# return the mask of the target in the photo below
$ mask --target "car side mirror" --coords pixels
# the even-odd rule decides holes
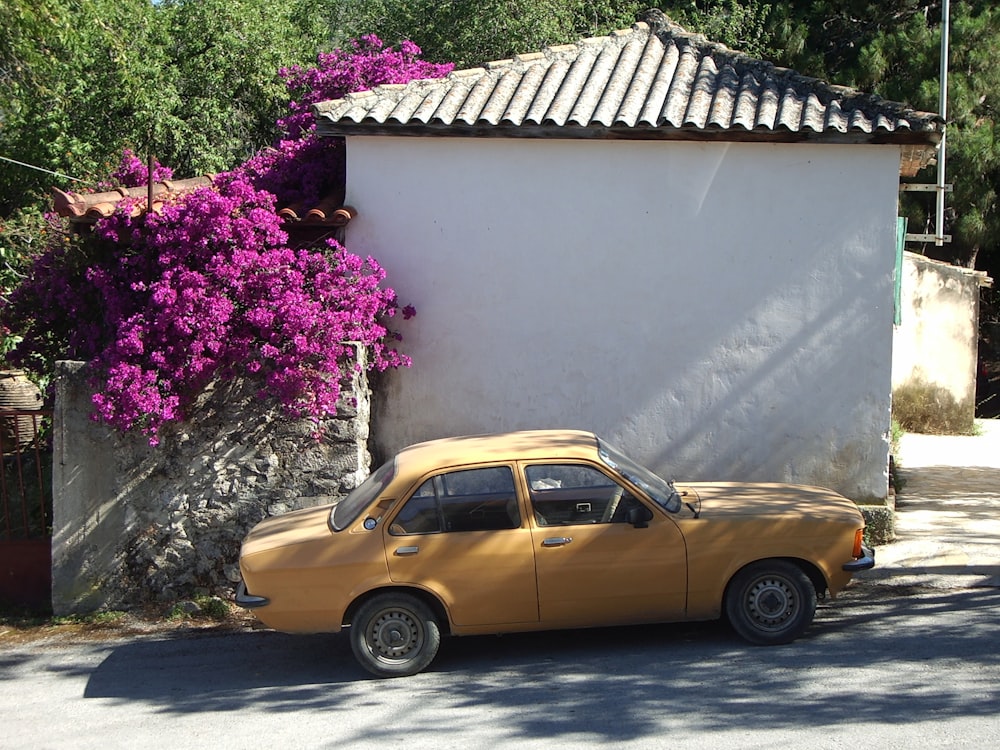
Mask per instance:
[[[628,522],[635,528],[644,528],[648,527],[648,523],[653,517],[653,512],[645,506],[638,506],[629,509],[627,515]]]

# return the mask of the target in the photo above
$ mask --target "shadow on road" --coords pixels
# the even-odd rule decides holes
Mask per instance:
[[[87,680],[85,698],[144,702],[165,713],[318,710],[370,717],[363,739],[398,738],[403,730],[413,739],[428,739],[442,727],[425,716],[446,716],[455,731],[473,731],[462,723],[474,713],[458,710],[471,705],[495,707],[505,717],[511,737],[562,738],[582,733],[604,741],[625,740],[663,731],[664,718],[685,729],[769,728],[861,722],[909,722],[915,717],[991,716],[996,710],[999,658],[992,646],[1000,637],[1000,589],[914,593],[885,586],[855,585],[837,602],[822,607],[811,630],[800,641],[785,647],[757,648],[744,645],[721,623],[650,626],[447,640],[431,671],[411,678],[383,681],[373,693],[368,677],[354,662],[346,636],[288,636],[270,631],[128,642],[112,647]],[[949,681],[949,670],[957,663],[976,665],[983,682],[974,689]],[[423,710],[401,714],[393,709],[391,727],[380,710],[417,701]]]

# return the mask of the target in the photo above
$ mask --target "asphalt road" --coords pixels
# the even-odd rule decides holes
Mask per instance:
[[[807,636],[787,647],[747,647],[720,624],[641,627],[449,640],[429,672],[396,680],[373,680],[355,664],[344,636],[290,636],[267,631],[209,634],[195,632],[92,643],[57,640],[0,649],[1,748],[298,748],[582,748],[834,748],[999,747],[1000,735],[1000,588],[912,592],[865,582],[852,586],[838,602],[823,606]]]

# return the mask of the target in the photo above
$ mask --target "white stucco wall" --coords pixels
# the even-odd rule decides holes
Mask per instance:
[[[899,155],[897,147],[666,143],[662,142],[349,137],[346,200],[360,211],[346,233],[351,251],[375,256],[385,267],[402,303],[415,305],[418,317],[400,325],[415,366],[392,374],[376,408],[375,438],[386,453],[410,443],[442,436],[527,428],[564,427],[594,430],[664,475],[685,479],[770,480],[825,484],[859,500],[886,496],[887,476],[894,244]]]
[[[894,389],[907,384],[929,385],[941,388],[966,409],[970,420],[974,417],[978,342],[978,318],[980,279],[973,270],[953,266],[910,253],[905,253],[901,289],[901,320],[894,337],[892,380]]]

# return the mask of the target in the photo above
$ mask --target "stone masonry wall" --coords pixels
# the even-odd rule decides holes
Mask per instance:
[[[260,396],[258,383],[235,381],[210,388],[199,398],[190,421],[163,430],[159,446],[151,447],[143,436],[121,434],[91,420],[90,390],[82,363],[63,362],[58,365],[56,384],[53,549],[53,608],[56,614],[82,613],[103,608],[130,608],[153,602],[168,601],[202,592],[229,594],[239,578],[237,559],[242,538],[261,518],[337,500],[363,481],[371,466],[367,445],[371,396],[364,368],[346,381],[337,418],[325,422],[319,438],[310,420],[292,420]]]

